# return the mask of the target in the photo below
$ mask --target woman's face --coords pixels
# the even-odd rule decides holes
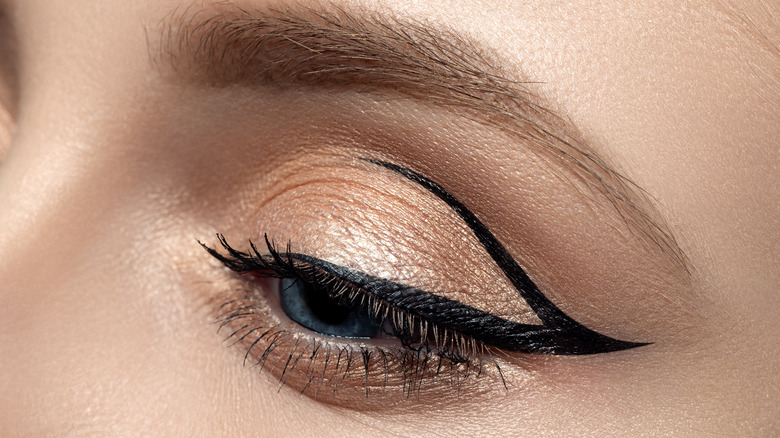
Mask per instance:
[[[371,436],[639,436],[772,435],[780,433],[780,222],[780,8],[772,1],[637,2],[405,1],[80,1],[4,0],[0,14],[0,421],[7,436]]]

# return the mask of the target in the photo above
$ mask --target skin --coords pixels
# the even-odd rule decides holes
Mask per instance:
[[[562,167],[503,131],[416,98],[379,98],[373,93],[245,86],[216,87],[164,73],[153,57],[158,23],[188,5],[180,0],[119,2],[6,0],[0,98],[0,354],[0,419],[4,436],[446,436],[774,436],[780,433],[780,222],[780,57],[777,7],[755,1],[678,3],[613,1],[538,4],[512,1],[386,2],[342,3],[353,11],[377,10],[446,25],[489,49],[515,78],[535,81],[533,92],[575,127],[597,154],[647,193],[646,199],[688,259],[685,269],[640,236],[600,197],[571,181]],[[457,391],[444,384],[405,398],[394,380],[366,400],[359,375],[350,377],[336,395],[304,393],[298,376],[280,388],[280,366],[262,371],[241,364],[246,349],[227,347],[213,322],[225,297],[248,283],[223,269],[195,240],[213,245],[219,232],[240,250],[266,233],[300,251],[376,275],[391,276],[519,321],[531,317],[455,216],[418,187],[354,160],[377,155],[419,167],[469,205],[502,241],[550,299],[583,324],[611,337],[654,344],[633,350],[582,357],[516,355],[500,359],[509,384],[505,390],[492,372]],[[263,10],[263,0],[250,0],[240,6]],[[285,320],[271,302],[270,319]]]

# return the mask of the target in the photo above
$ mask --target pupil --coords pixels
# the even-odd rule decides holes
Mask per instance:
[[[302,286],[298,299],[302,299],[309,309],[311,316],[327,324],[334,325],[341,324],[348,319],[353,310],[345,306],[340,306],[337,300],[330,298],[326,293],[318,293],[311,288]],[[301,282],[296,281],[295,286],[301,285]]]
[[[319,333],[331,336],[353,338],[368,338],[376,336],[379,331],[379,327],[371,321],[369,310],[364,307],[353,305],[346,305],[330,297],[325,293],[309,287],[301,280],[294,278],[283,278],[280,282],[280,299],[282,307],[287,316],[297,323],[309,329]]]

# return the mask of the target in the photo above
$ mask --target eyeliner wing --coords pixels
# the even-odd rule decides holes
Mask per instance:
[[[524,337],[537,340],[525,351],[545,352],[557,354],[591,354],[628,349],[650,344],[617,340],[589,329],[568,316],[545,296],[491,231],[466,206],[440,185],[420,173],[393,163],[372,159],[363,158],[362,160],[390,170],[420,185],[447,204],[467,225],[493,260],[542,322],[541,326],[536,325],[518,324],[503,320],[511,324],[525,327],[512,327],[507,330],[508,336],[520,339]]]

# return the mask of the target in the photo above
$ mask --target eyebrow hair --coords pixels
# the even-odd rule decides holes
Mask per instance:
[[[725,13],[732,28],[751,42],[761,48],[777,61],[780,61],[780,34],[777,24],[780,19],[780,7],[765,0],[758,0],[750,11],[744,1],[738,2],[728,2],[724,0],[717,0],[714,5],[717,11]],[[769,74],[774,74],[776,79],[780,79],[780,69],[775,69]],[[780,67],[780,62],[775,64]]]
[[[629,229],[666,255],[671,264],[690,274],[687,258],[647,193],[616,170],[581,139],[576,129],[568,120],[548,109],[528,87],[529,83],[511,79],[501,68],[497,57],[468,38],[442,26],[365,10],[352,12],[332,4],[327,8],[305,8],[247,10],[234,5],[219,4],[202,9],[189,8],[171,13],[162,23],[157,46],[150,43],[152,62],[161,70],[167,66],[176,75],[217,87],[239,84],[281,87],[311,87],[317,89],[348,89],[366,93],[393,93],[455,111],[458,115],[501,130],[554,157],[572,174],[571,181],[583,184],[593,193],[599,193],[612,205]]]

